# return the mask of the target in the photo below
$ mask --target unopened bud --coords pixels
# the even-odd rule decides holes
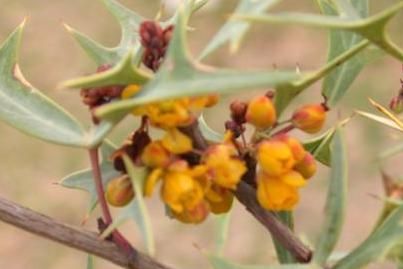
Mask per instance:
[[[260,129],[265,129],[271,127],[276,121],[276,112],[273,104],[271,100],[266,96],[260,96],[250,100],[245,117],[247,122],[251,123],[251,124]]]
[[[245,123],[246,121],[245,117],[248,106],[248,104],[244,102],[238,101],[240,100],[234,100],[230,105],[231,117],[236,123],[241,124]]]
[[[231,131],[234,137],[234,138],[238,138],[245,130],[245,128],[241,125],[238,124],[234,121],[226,121],[225,124],[225,129]]]
[[[295,111],[292,117],[292,122],[295,127],[305,132],[310,133],[315,133],[319,131],[323,127],[326,117],[326,111],[325,107],[321,104],[313,104],[309,105],[306,105],[300,108]]]
[[[134,191],[130,180],[128,176],[126,175],[125,175],[120,177],[113,179],[108,183],[105,195],[107,200],[110,205],[117,207],[122,207],[128,204],[134,197]]]

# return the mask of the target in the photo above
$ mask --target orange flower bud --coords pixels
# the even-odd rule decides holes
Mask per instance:
[[[304,158],[304,159],[297,163],[294,168],[297,171],[306,179],[308,179],[312,177],[316,172],[317,169],[316,162],[313,156],[309,153],[307,153]]]
[[[128,176],[126,175],[113,179],[108,183],[105,194],[106,198],[106,199],[110,205],[117,207],[122,207],[128,204],[134,197],[134,191],[130,180]]]
[[[197,224],[203,222],[207,217],[210,211],[209,206],[205,201],[201,201],[200,203],[193,208],[188,210],[185,210],[179,213],[174,211],[172,213],[174,218],[184,223],[191,224]]]
[[[141,156],[141,159],[144,164],[149,167],[156,168],[164,167],[168,165],[170,161],[170,156],[169,152],[165,149],[160,141],[155,141],[150,143],[149,143],[144,149]]]
[[[164,178],[163,185],[161,191],[161,196],[164,201],[174,212],[179,213],[183,212],[185,210],[191,210],[199,204],[203,199],[203,193],[202,188],[199,183],[186,173],[168,172]]]
[[[276,112],[274,106],[272,102],[268,97],[264,96],[258,96],[249,102],[245,117],[246,121],[250,123],[256,127],[261,129],[265,129],[271,127],[276,121]]]
[[[257,152],[257,158],[258,162],[262,169],[267,175],[275,177],[279,176],[291,170],[295,163],[294,157],[292,152],[289,146],[285,143],[281,141],[277,140],[266,140],[259,144]]]
[[[326,110],[322,104],[314,104],[312,105],[306,105],[298,109],[293,113],[292,120],[293,125],[297,128],[305,132],[310,133],[315,133],[319,131],[324,124],[326,117]]]
[[[263,173],[259,173],[258,177],[257,198],[261,206],[266,209],[275,211],[292,210],[299,201],[299,195],[297,189],[285,183],[284,181],[277,178],[271,177]]]
[[[278,138],[279,140],[287,144],[291,151],[295,161],[298,162],[302,160],[305,156],[306,154],[306,152],[304,148],[300,142],[295,138],[289,136],[285,134],[278,136]]]
[[[124,88],[121,94],[121,98],[124,99],[128,99],[136,95],[141,89],[141,87],[140,86],[136,84],[131,84],[133,85],[129,85]]]
[[[168,130],[162,140],[162,145],[170,152],[176,154],[180,154],[188,152],[192,150],[192,142],[190,138],[175,128]]]

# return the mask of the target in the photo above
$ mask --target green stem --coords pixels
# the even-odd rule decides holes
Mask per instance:
[[[280,263],[285,264],[295,263],[295,260],[291,254],[288,250],[284,248],[282,244],[278,242],[273,238],[273,241],[277,256]],[[294,225],[293,217],[293,213],[290,211],[281,211],[276,214],[279,219],[293,231]]]

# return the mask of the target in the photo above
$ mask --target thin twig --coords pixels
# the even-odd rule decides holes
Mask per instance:
[[[98,202],[100,204],[106,226],[112,224],[113,220],[108,206],[106,201],[101,172],[100,170],[99,163],[98,147],[89,149],[89,153],[91,164],[92,171],[93,173],[94,183],[96,187]],[[124,251],[129,255],[133,253],[133,248],[129,242],[126,239],[117,229],[112,232],[113,241]]]
[[[0,220],[29,232],[33,233],[64,245],[102,258],[124,268],[135,269],[169,269],[171,268],[161,264],[152,258],[133,249],[132,255],[128,255],[124,252],[112,242],[100,239],[98,234],[76,227],[65,224],[24,207],[0,197]]]

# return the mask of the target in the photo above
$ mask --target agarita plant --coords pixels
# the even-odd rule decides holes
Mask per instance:
[[[62,82],[61,87],[80,90],[82,101],[89,109],[94,125],[85,129],[74,117],[27,82],[22,75],[17,62],[17,52],[23,29],[24,22],[6,39],[0,49],[0,119],[27,134],[51,143],[80,148],[88,152],[91,166],[88,170],[76,172],[64,178],[60,185],[85,190],[90,194],[89,214],[99,205],[103,215],[98,218],[99,231],[94,233],[63,224],[6,200],[0,199],[0,219],[13,225],[105,259],[123,267],[145,269],[169,268],[152,258],[155,248],[150,222],[144,200],[159,191],[167,216],[184,223],[200,224],[211,214],[220,215],[221,234],[217,237],[217,251],[206,251],[206,257],[215,269],[238,268],[320,268],[351,269],[362,268],[374,261],[389,259],[403,269],[403,186],[384,175],[386,190],[385,207],[374,230],[359,246],[337,260],[329,259],[341,233],[346,209],[347,177],[347,163],[343,129],[349,119],[341,120],[320,135],[326,116],[344,95],[360,72],[380,52],[403,63],[403,50],[394,43],[386,30],[387,23],[403,9],[402,0],[379,13],[370,13],[368,0],[316,0],[321,14],[294,13],[290,12],[274,13],[269,10],[281,0],[240,0],[236,10],[198,56],[191,55],[188,48],[189,21],[208,0],[183,0],[172,17],[165,21],[147,19],[112,0],[103,0],[106,7],[119,21],[122,31],[121,41],[117,47],[107,48],[67,25],[67,29],[99,67],[94,74]],[[205,65],[202,60],[227,42],[235,52],[252,23],[267,24],[298,24],[309,27],[321,27],[329,30],[328,62],[317,70],[301,72],[297,70],[266,70],[250,71],[221,68]],[[226,236],[229,214],[235,198],[271,233],[279,263],[264,266],[236,264],[224,258],[221,252]],[[325,217],[317,243],[312,248],[305,245],[293,232],[293,211],[299,200],[299,189],[305,186],[314,175],[319,162],[329,167],[330,171]],[[247,100],[232,100],[223,134],[213,131],[203,118],[203,111],[216,105],[222,96],[253,89],[264,89],[262,93]],[[385,117],[362,111],[354,113],[402,131],[403,125],[397,114],[403,107],[402,89],[391,103],[392,112],[375,102],[371,102]],[[323,78],[321,103],[299,104],[290,116],[283,113],[295,97]],[[117,228],[128,219],[135,219],[145,241],[147,254],[140,253]],[[106,138],[124,117],[137,117],[139,121],[123,144],[116,146]],[[301,141],[291,134],[296,129],[313,136],[309,141]],[[402,145],[381,155],[385,158],[402,150]],[[111,214],[109,206],[122,207],[117,216]],[[150,129],[160,129],[161,137],[151,137]],[[93,268],[93,256],[89,256],[88,267]],[[252,135],[247,135],[246,129],[253,130]]]

